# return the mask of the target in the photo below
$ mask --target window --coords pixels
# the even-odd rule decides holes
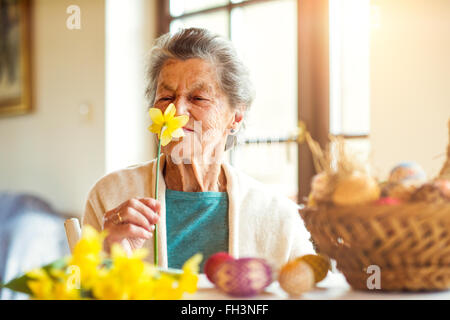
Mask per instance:
[[[170,32],[176,32],[179,28],[192,27],[202,27],[227,37],[233,42],[240,56],[250,71],[256,94],[240,144],[230,154],[230,159],[234,165],[253,177],[282,191],[287,195],[295,199],[297,194],[297,143],[283,142],[295,133],[297,122],[297,0],[253,0],[241,1],[215,0],[193,1],[171,0],[166,2],[166,9],[168,3],[168,13],[165,25],[169,27]]]
[[[347,137],[347,145],[367,159],[369,157],[370,143],[368,138],[370,130],[370,111],[369,80],[370,76],[369,53],[370,31],[370,0],[329,0],[330,26],[330,133]]]
[[[305,145],[298,145],[293,138],[299,119],[305,122],[313,137],[323,145],[328,139],[328,134],[343,135],[348,139],[348,145],[358,151],[366,159],[369,155],[369,133],[370,129],[369,82],[370,0],[197,0],[193,1],[175,0],[160,0],[160,34],[186,27],[203,27],[230,38],[244,62],[249,67],[256,92],[256,98],[251,109],[243,142],[230,153],[230,158],[235,166],[259,180],[274,187],[294,199],[301,200],[309,193],[310,183],[314,170],[309,151]]]

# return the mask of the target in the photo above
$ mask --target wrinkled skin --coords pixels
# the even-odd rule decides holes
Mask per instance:
[[[185,127],[185,136],[179,140],[174,140],[162,149],[163,153],[167,155],[165,166],[163,170],[167,188],[174,190],[192,192],[217,191],[226,192],[226,178],[221,166],[226,141],[231,129],[238,130],[243,118],[243,106],[230,106],[226,95],[219,86],[215,67],[207,61],[199,59],[189,59],[184,61],[171,59],[167,61],[160,72],[154,106],[164,111],[170,103],[174,103],[177,109],[177,115],[187,114],[190,118]],[[108,235],[105,241],[105,248],[110,248],[113,243],[120,243],[128,253],[143,246],[145,242],[153,236],[154,226],[159,222],[160,202],[151,198],[129,199],[117,207],[108,211],[105,215],[104,229],[108,230]],[[121,222],[116,218],[120,214]]]
[[[230,105],[227,97],[220,87],[217,80],[217,73],[215,67],[207,61],[199,59],[189,59],[184,61],[171,59],[167,61],[160,72],[154,106],[164,111],[170,103],[174,103],[177,109],[177,115],[187,114],[190,118],[185,128],[185,136],[178,141],[174,141],[163,148],[162,152],[169,156],[165,169],[165,181],[169,189],[194,192],[203,191],[225,191],[226,178],[221,170],[221,164],[226,141],[231,129],[238,130],[242,119],[242,108],[238,106],[234,109]]]

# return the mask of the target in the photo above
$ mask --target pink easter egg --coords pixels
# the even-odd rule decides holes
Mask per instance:
[[[381,198],[375,202],[378,205],[397,205],[401,203],[401,200],[397,199],[398,198],[388,197],[385,197]]]
[[[441,178],[441,179],[436,180],[434,183],[438,189],[439,189],[443,196],[450,200],[450,180],[444,179]]]
[[[244,297],[248,297],[256,295],[263,291],[272,281],[272,271],[270,266],[266,263],[264,259],[256,258],[240,258],[242,259],[229,260],[225,261],[218,267],[214,276],[214,282],[221,291],[233,296]]]
[[[204,272],[209,280],[213,283],[214,283],[214,275],[217,270],[218,267],[224,262],[228,260],[233,260],[234,258],[227,253],[225,252],[219,252],[209,257],[211,258],[209,258],[205,263],[204,268]]]

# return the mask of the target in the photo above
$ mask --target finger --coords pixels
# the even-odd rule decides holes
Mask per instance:
[[[147,205],[139,199],[130,199],[130,201],[129,205],[133,207],[133,208],[137,210],[145,216],[151,225],[158,223],[159,219],[159,217],[158,213],[154,211],[151,207]]]
[[[110,228],[110,233],[107,237],[109,241],[115,242],[120,241],[126,238],[135,238],[150,239],[153,234],[145,229],[139,226],[129,223],[124,224],[116,225]]]
[[[120,210],[128,204],[129,200],[128,200],[126,201],[125,201],[115,208],[112,209],[108,211],[104,214],[104,221],[111,220],[115,214],[118,214],[116,213],[121,211]]]
[[[155,228],[154,224],[151,224],[146,217],[141,213],[135,209],[131,207],[127,207],[121,211],[120,215],[122,219],[122,223],[118,223],[118,219],[112,218],[115,216],[113,215],[109,217],[111,218],[104,221],[103,229],[109,230],[113,228],[118,225],[129,223],[136,225],[145,229],[150,232],[153,232]]]
[[[116,217],[117,213],[114,208],[113,210],[107,212],[103,217],[103,228],[105,229],[109,229],[110,227],[115,225],[118,224],[120,218]]]
[[[159,214],[161,209],[161,202],[158,200],[152,199],[154,198],[146,197],[148,198],[143,198],[137,199],[140,201],[154,211],[154,212]]]
[[[116,212],[117,208],[110,210],[105,213],[103,217],[103,220],[105,224],[112,219],[113,215],[116,214],[117,210]]]
[[[146,216],[139,211],[132,207],[127,207],[123,209],[122,209],[121,213],[120,213],[124,224],[125,223],[129,223],[142,227],[147,230],[147,231],[152,232],[154,228],[154,225],[150,223]]]

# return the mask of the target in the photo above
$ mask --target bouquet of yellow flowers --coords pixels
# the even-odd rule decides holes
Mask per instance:
[[[148,300],[167,299],[173,300],[182,298],[184,293],[194,293],[197,289],[199,265],[202,258],[201,254],[196,254],[185,262],[181,270],[162,269],[143,261],[148,252],[144,249],[135,250],[129,257],[118,243],[112,246],[110,255],[106,255],[103,249],[104,232],[100,233],[90,226],[86,226],[83,231],[82,237],[75,247],[71,256],[63,258],[41,268],[32,270],[2,286],[18,292],[26,293],[35,299],[62,299],[66,300],[73,299],[144,299]]]

